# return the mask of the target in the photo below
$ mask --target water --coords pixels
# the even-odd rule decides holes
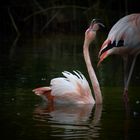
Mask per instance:
[[[80,70],[87,78],[89,81],[82,53],[82,46],[83,36],[71,36],[57,35],[50,37],[37,37],[29,39],[29,38],[20,37],[15,47],[13,47],[7,43],[12,51],[1,53],[0,59],[1,63],[0,70],[0,120],[1,137],[4,139],[26,140],[27,139],[39,140],[60,139],[68,139],[79,140],[83,139],[87,140],[106,140],[111,139],[118,140],[124,140],[139,139],[140,125],[140,94],[139,96],[140,86],[130,86],[129,95],[130,100],[129,104],[124,104],[122,97],[123,86],[122,85],[122,66],[121,60],[117,57],[111,57],[115,60],[108,59],[99,69],[96,68],[98,47],[94,47],[98,44],[92,44],[91,52],[91,57],[98,77],[101,84],[101,88],[103,96],[103,105],[96,106],[86,105],[80,105],[76,106],[70,105],[54,105],[53,107],[48,105],[32,93],[32,89],[41,86],[48,85],[51,79],[58,76],[62,76],[61,72],[65,70],[71,71],[74,70]],[[139,75],[134,72],[134,77],[132,80],[132,85],[139,85]],[[117,64],[117,73],[114,73],[114,63]],[[1,41],[1,45],[3,46],[6,44]],[[137,71],[140,68],[136,68]]]

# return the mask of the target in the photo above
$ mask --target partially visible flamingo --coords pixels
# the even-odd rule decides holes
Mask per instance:
[[[83,52],[87,68],[91,82],[93,87],[95,98],[95,100],[94,99],[92,95],[91,90],[87,81],[83,74],[80,72],[76,72],[75,70],[73,75],[72,73],[66,71],[62,72],[62,73],[64,77],[60,77],[52,79],[50,85],[52,86],[48,87],[43,87],[34,89],[33,91],[35,94],[40,96],[52,103],[57,102],[63,103],[80,104],[95,104],[95,101],[96,99],[96,104],[102,104],[102,97],[100,88],[99,83],[96,76],[95,72],[92,66],[89,54],[89,49],[90,43],[94,40],[96,36],[96,32],[99,30],[100,26],[104,26],[103,24],[98,21],[100,20],[93,19],[89,27],[86,31],[85,34],[85,38],[83,48]]]
[[[132,74],[137,57],[140,52],[140,13],[135,13],[137,14],[131,14],[124,17],[119,20],[112,28],[109,33],[107,38],[104,42],[100,50],[99,55],[100,61],[99,59],[98,65],[107,57],[110,55],[114,54],[118,54],[122,56],[123,56],[124,64],[124,98],[125,96],[128,100],[128,88]],[[129,56],[133,56],[133,60],[130,68],[128,73],[127,67],[128,69],[128,67]]]

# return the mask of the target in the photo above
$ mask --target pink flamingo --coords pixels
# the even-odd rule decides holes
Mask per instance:
[[[134,68],[135,62],[137,57],[140,52],[140,14],[138,13],[136,14],[131,14],[124,17],[119,20],[112,28],[109,33],[107,38],[104,42],[100,50],[99,55],[100,61],[99,59],[98,65],[107,57],[110,55],[114,54],[118,54],[122,56],[123,56],[124,64],[124,97],[128,99],[128,88],[132,74]],[[130,68],[128,73],[127,67],[128,69],[128,67],[129,56],[133,56],[133,60]]]
[[[95,98],[95,100],[94,99],[92,95],[91,90],[87,81],[83,74],[80,72],[76,72],[75,70],[73,75],[72,73],[66,71],[62,72],[62,73],[64,77],[60,77],[52,79],[50,83],[51,86],[47,87],[42,87],[34,89],[33,92],[37,95],[41,96],[42,97],[46,100],[52,103],[56,102],[57,103],[61,103],[80,104],[95,104],[95,101],[96,99],[96,104],[101,104],[102,102],[102,97],[100,88],[99,83],[96,76],[95,72],[92,66],[89,54],[89,49],[90,43],[94,40],[96,36],[96,32],[100,27],[101,26],[105,26],[98,21],[100,20],[97,20],[93,19],[89,27],[86,31],[85,34],[85,38],[83,48],[83,52],[85,60],[85,61],[89,75],[93,87]]]

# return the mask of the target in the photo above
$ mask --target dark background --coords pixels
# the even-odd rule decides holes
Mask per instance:
[[[0,36],[1,40],[5,40],[10,38],[11,36],[14,37],[17,35],[17,31],[15,29],[16,26],[18,30],[21,33],[25,33],[29,35],[36,33],[36,34],[49,32],[56,31],[54,32],[74,33],[78,33],[83,32],[92,18],[98,18],[102,19],[107,26],[108,31],[114,23],[120,18],[127,14],[139,12],[139,9],[140,1],[136,0],[106,0],[108,1],[102,0],[47,0],[14,0],[9,1],[5,0],[5,1],[1,2],[0,9]],[[44,28],[45,24],[47,24],[46,27],[45,26]]]
[[[16,49],[16,44],[20,38],[24,37],[24,40],[29,39],[34,39],[35,36],[41,38],[39,37],[45,36],[45,38],[53,36],[58,33],[65,36],[70,35],[70,36],[77,35],[82,35],[92,19],[94,18],[98,18],[102,20],[106,27],[102,38],[100,40],[100,44],[105,39],[108,33],[111,28],[119,19],[128,14],[140,12],[139,10],[140,1],[138,0],[80,0],[23,0],[6,0],[1,2],[0,9],[0,55],[6,54],[7,56],[11,56]],[[0,63],[3,63],[3,60],[1,58]],[[100,46],[99,44],[96,46]]]

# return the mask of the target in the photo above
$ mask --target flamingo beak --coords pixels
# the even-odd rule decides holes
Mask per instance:
[[[91,23],[90,24],[91,29],[92,28],[94,24],[98,24],[99,25],[99,29],[100,27],[101,29],[106,27],[105,26],[101,21],[100,19],[92,19]]]
[[[104,59],[108,56],[108,51],[104,52],[102,55],[101,53],[100,59],[97,65],[98,68],[99,66]]]

